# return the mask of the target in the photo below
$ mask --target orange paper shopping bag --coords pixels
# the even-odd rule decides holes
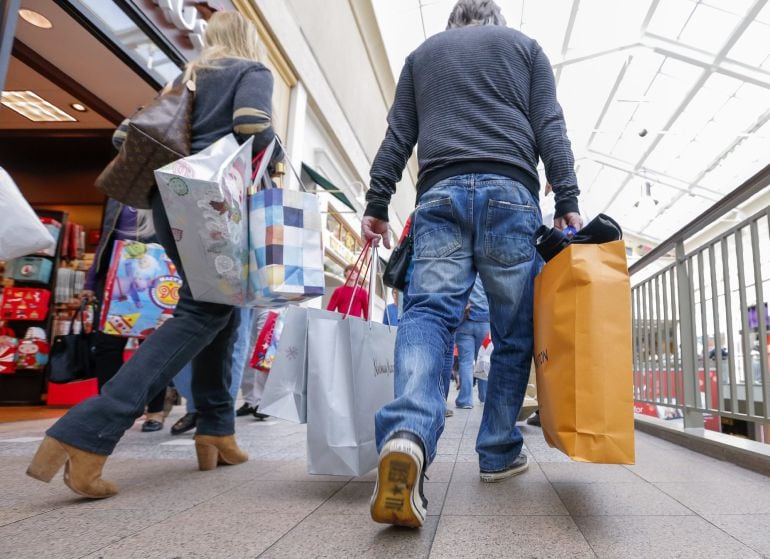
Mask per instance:
[[[571,244],[547,263],[535,281],[534,331],[537,390],[543,434],[549,445],[557,448],[574,460],[597,463],[634,464],[634,439],[631,312],[631,296],[624,241],[615,241],[603,244]]]

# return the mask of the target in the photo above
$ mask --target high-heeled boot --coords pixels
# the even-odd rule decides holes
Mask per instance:
[[[61,442],[47,435],[37,451],[26,472],[29,476],[48,483],[58,471],[64,466],[64,482],[73,491],[81,496],[93,499],[101,499],[113,496],[118,493],[118,487],[114,484],[101,478],[102,472],[107,456],[81,450]]]
[[[216,436],[197,434],[195,437],[195,444],[199,467],[200,471],[210,470],[214,469],[218,465],[236,465],[247,461],[249,458],[248,454],[239,448],[234,435],[224,436]]]

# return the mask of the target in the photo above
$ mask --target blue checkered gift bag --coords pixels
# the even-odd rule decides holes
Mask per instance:
[[[321,217],[316,194],[278,188],[268,188],[249,195],[249,285],[250,305],[268,306],[282,306],[288,303],[296,303],[324,295],[325,283]]]

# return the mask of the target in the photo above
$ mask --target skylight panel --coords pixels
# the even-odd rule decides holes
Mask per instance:
[[[689,0],[661,0],[654,13],[648,27],[648,31],[674,40],[678,39],[679,35],[696,6],[696,2]]]
[[[770,24],[765,24],[756,21],[750,24],[727,55],[731,59],[753,66],[760,66],[770,55]]]
[[[733,31],[740,18],[734,14],[716,9],[704,4],[699,4],[696,8],[680,35],[679,40],[684,43],[707,52],[716,53],[722,48]]]

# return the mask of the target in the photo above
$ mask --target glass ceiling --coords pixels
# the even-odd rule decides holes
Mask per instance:
[[[575,156],[583,212],[589,218],[603,211],[621,222],[625,229],[655,246],[769,163],[770,146],[770,0],[497,0],[509,25],[538,40],[551,60]],[[372,0],[393,73],[397,79],[406,56],[427,37],[442,31],[455,0]],[[552,211],[553,196],[542,199],[544,215]],[[541,183],[546,183],[541,164]]]

